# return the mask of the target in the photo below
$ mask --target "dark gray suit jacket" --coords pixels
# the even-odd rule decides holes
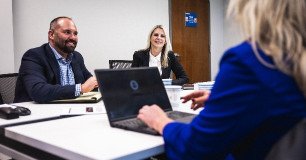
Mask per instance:
[[[175,78],[172,82],[172,85],[182,85],[186,83],[188,83],[189,79],[186,73],[183,68],[183,67],[179,62],[172,51],[169,51],[168,56],[168,64],[169,64],[167,68],[163,68],[162,66],[162,73],[161,77],[162,79],[166,79],[170,78],[170,74],[172,70],[175,75],[176,79]],[[149,50],[147,49],[148,50],[143,50],[135,51],[133,58],[132,67],[148,67],[149,65],[149,58],[150,58],[149,54]],[[163,54],[161,57],[162,60],[163,56]]]
[[[46,43],[39,47],[35,48],[29,50],[23,55],[20,68],[15,91],[15,97],[14,102],[35,101],[40,103],[44,103],[49,102],[53,100],[60,99],[64,99],[75,98],[75,85],[61,86],[60,79],[60,72],[59,65],[52,50],[48,43]],[[75,51],[73,52],[73,56],[71,64],[73,71],[75,80],[75,84],[84,83],[87,79],[91,77],[92,75],[85,67],[83,58],[81,54]]]

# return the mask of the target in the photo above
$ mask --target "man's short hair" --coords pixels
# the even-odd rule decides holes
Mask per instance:
[[[50,26],[49,30],[54,30],[57,23],[59,19],[64,19],[62,18],[67,19],[73,20],[72,19],[72,18],[64,16],[60,16],[58,17],[57,17],[50,22]]]

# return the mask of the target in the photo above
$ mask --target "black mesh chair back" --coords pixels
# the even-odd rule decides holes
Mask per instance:
[[[11,73],[9,74],[4,74],[0,75],[0,96],[1,94],[2,103],[8,103],[6,104],[13,103],[15,95],[15,91],[16,83],[18,77],[18,73]]]
[[[109,60],[109,68],[112,69],[118,69],[127,68],[131,68],[132,62],[132,60]]]
[[[1,94],[0,95],[0,104],[3,104],[3,102]]]

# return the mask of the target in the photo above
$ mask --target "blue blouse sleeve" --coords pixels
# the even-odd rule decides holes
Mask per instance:
[[[163,134],[167,156],[171,159],[228,159],[229,154],[238,159],[263,159],[274,143],[302,118],[306,116],[305,98],[292,77],[285,74],[276,69],[270,69],[261,64],[253,53],[253,50],[248,42],[245,42],[227,51],[221,59],[219,72],[215,80],[215,83],[208,100],[205,104],[205,109],[189,124],[184,124],[176,122],[170,123],[163,129]],[[258,51],[265,59],[272,60],[260,50]]]
[[[228,52],[223,56],[220,67],[220,71],[217,77],[209,99],[205,105],[205,109],[192,121],[190,125],[175,122],[169,124],[164,128],[163,133],[167,155],[172,159],[203,159],[203,157],[210,159],[224,159],[235,141],[239,140],[243,134],[243,132],[248,132],[251,128],[252,124],[243,122],[244,119],[250,119],[249,115],[245,113],[250,100],[254,99],[254,94],[250,94],[259,89],[255,78],[251,71],[235,54]],[[247,108],[249,113],[251,110],[255,108]]]

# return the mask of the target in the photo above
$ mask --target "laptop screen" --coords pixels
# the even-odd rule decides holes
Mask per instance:
[[[98,81],[99,87],[106,110],[110,121],[115,121],[130,118],[136,117],[140,108],[145,105],[149,105],[156,104],[160,106],[164,111],[171,111],[172,109],[168,97],[158,70],[156,67],[142,67],[140,68],[116,69],[99,69],[95,70],[96,77]]]

